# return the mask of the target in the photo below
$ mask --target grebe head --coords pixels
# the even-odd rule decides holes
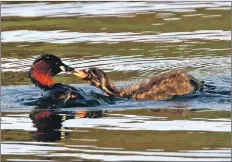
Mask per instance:
[[[99,87],[102,83],[102,82],[107,76],[103,71],[97,68],[93,68],[95,67],[92,68],[88,68],[80,70],[75,70],[74,75],[75,75],[86,81],[91,82],[94,86]]]
[[[117,91],[111,80],[108,77],[106,73],[99,69],[92,67],[94,68],[90,68],[79,70],[75,70],[75,72],[73,74],[88,82],[92,85],[103,90],[109,95],[117,95],[118,92]]]
[[[33,62],[33,63],[31,68],[29,72],[29,76],[34,84],[42,88],[44,87],[48,87],[54,84],[54,82],[51,78],[62,71],[71,72],[75,71],[74,70],[74,69],[68,66],[62,62],[60,58],[54,55],[50,54],[45,54],[40,56]]]

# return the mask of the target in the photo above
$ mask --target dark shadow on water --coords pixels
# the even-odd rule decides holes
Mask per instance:
[[[36,141],[53,142],[58,141],[64,138],[69,138],[70,136],[70,132],[68,132],[62,127],[62,123],[67,120],[72,119],[74,119],[78,117],[87,118],[99,118],[103,117],[103,111],[99,110],[100,111],[92,111],[74,112],[68,111],[68,112],[57,110],[53,110],[37,108],[31,111],[29,116],[33,123],[33,127],[37,129],[34,133],[33,131],[33,136]]]
[[[30,115],[30,120],[31,118],[33,122],[33,126],[37,128],[37,130],[33,135],[36,141],[56,141],[60,140],[62,135],[64,136],[68,136],[68,133],[65,132],[63,135],[60,130],[62,126],[62,116],[58,115],[55,113],[51,111],[45,110],[46,111],[31,112]]]

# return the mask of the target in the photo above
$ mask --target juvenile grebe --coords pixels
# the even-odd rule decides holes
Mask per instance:
[[[111,96],[123,97],[132,98],[138,100],[165,100],[170,99],[175,96],[181,96],[194,93],[198,90],[202,91],[203,82],[199,81],[192,76],[181,70],[177,70],[161,74],[153,77],[147,80],[145,80],[138,84],[130,86],[131,87],[121,89],[117,89],[114,85],[112,81],[107,75],[106,73],[101,70],[97,68],[90,68],[88,69],[79,70],[74,74],[82,79],[89,82],[92,85],[103,90],[107,94]]]

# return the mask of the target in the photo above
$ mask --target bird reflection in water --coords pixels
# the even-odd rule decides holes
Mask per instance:
[[[81,118],[99,118],[103,117],[103,110],[91,111],[71,112],[67,112],[54,110],[44,109],[33,109],[35,110],[31,111],[30,116],[29,116],[33,123],[33,126],[38,129],[37,130],[36,132],[33,132],[33,137],[34,137],[36,141],[53,142],[61,140],[61,139],[70,137],[71,134],[62,125],[63,122],[70,119]]]

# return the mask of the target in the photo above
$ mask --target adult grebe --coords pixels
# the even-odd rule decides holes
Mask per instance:
[[[64,102],[66,105],[73,106],[88,106],[99,105],[99,101],[89,99],[89,97],[80,89],[78,89],[69,85],[59,83],[55,83],[52,78],[54,76],[62,71],[75,73],[76,72],[73,68],[68,66],[62,62],[60,58],[54,55],[50,54],[46,54],[39,56],[33,63],[31,69],[30,67],[29,76],[30,77],[32,82],[41,89],[43,90],[42,95],[42,97],[38,103],[40,107],[53,108],[57,108],[57,106],[64,106]],[[71,102],[66,102],[69,101]]]

